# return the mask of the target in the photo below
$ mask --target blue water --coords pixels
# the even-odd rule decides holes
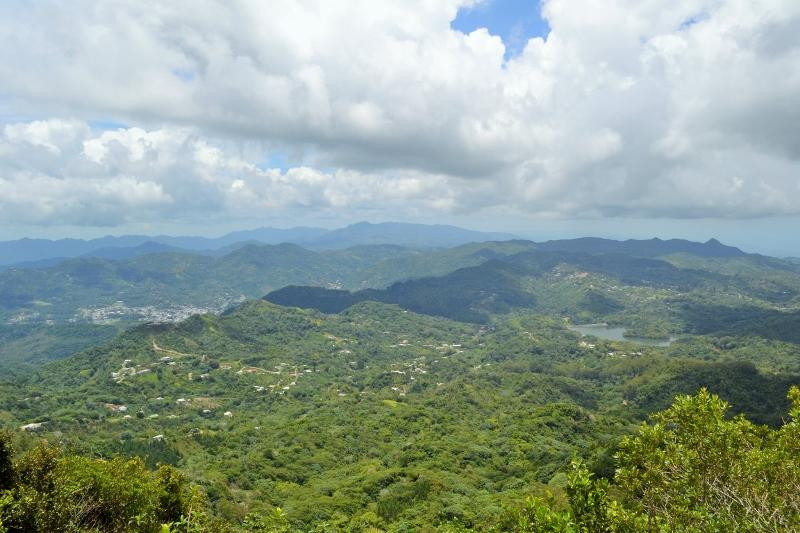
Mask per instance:
[[[636,337],[625,337],[626,328],[622,327],[613,327],[606,324],[585,324],[583,325],[570,325],[569,329],[576,331],[585,336],[593,336],[602,339],[616,341],[625,341],[645,345],[667,347],[677,338],[673,337],[669,339],[660,340]]]

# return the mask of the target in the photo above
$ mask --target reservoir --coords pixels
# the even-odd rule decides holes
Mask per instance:
[[[569,329],[578,332],[582,335],[587,336],[593,336],[602,339],[616,341],[623,341],[636,343],[646,345],[666,347],[670,345],[677,338],[671,337],[668,339],[654,339],[635,337],[625,337],[626,328],[622,327],[613,327],[606,324],[586,324],[582,325],[568,325]]]

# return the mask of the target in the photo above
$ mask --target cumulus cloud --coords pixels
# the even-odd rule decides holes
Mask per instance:
[[[0,142],[0,218],[20,217],[32,223],[112,224],[163,217],[188,217],[198,213],[221,217],[298,207],[346,212],[361,207],[403,211],[465,212],[501,207],[515,212],[557,217],[752,217],[800,214],[800,9],[795,0],[546,0],[541,11],[552,30],[546,39],[529,39],[521,53],[505,61],[503,41],[481,29],[465,35],[449,27],[459,8],[472,2],[449,0],[262,2],[243,0],[184,0],[148,6],[129,0],[102,2],[40,0],[0,5],[0,94],[20,114],[44,114],[41,120],[6,124]],[[293,155],[295,165],[283,171],[260,163],[276,148]],[[88,124],[96,117],[110,117],[132,126],[99,132]]]
[[[0,136],[0,221],[5,223],[115,225],[142,220],[201,220],[236,217],[255,218],[266,213],[287,208],[344,209],[370,208],[375,205],[401,207],[448,208],[453,201],[446,177],[407,171],[371,173],[343,169],[325,172],[307,166],[286,169],[262,168],[250,161],[228,141],[211,142],[187,128],[165,128],[150,130],[134,127],[98,133],[80,121],[52,120],[6,125]]]

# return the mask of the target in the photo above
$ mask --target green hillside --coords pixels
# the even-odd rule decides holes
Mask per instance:
[[[416,312],[485,324],[492,315],[509,313],[514,310],[528,310],[568,318],[575,323],[603,322],[625,326],[632,336],[663,338],[683,333],[750,334],[800,343],[800,275],[794,266],[779,260],[767,260],[759,256],[709,259],[695,256],[668,256],[664,259],[640,258],[617,254],[596,254],[561,252],[544,252],[533,250],[490,259],[476,266],[466,267],[438,277],[426,277],[397,283],[381,290],[333,291],[320,287],[285,287],[267,295],[266,299],[277,304],[337,312],[357,302],[370,300],[396,304]]]
[[[34,362],[58,358],[111,337],[97,337],[99,331],[119,331],[126,325],[138,322],[174,322],[198,313],[218,312],[247,298],[258,298],[275,289],[293,284],[360,289],[367,287],[383,287],[397,281],[434,274],[446,274],[464,266],[477,265],[491,258],[516,253],[532,245],[523,241],[471,244],[449,249],[420,251],[389,245],[373,245],[321,252],[311,251],[292,244],[270,245],[244,244],[217,256],[182,253],[149,253],[118,261],[93,257],[66,260],[48,268],[15,268],[0,273],[0,334],[15,341],[0,347],[0,367],[11,368],[19,362]]]
[[[43,437],[79,454],[92,456],[137,455],[153,468],[159,463],[177,466],[208,495],[214,515],[236,524],[248,514],[280,507],[294,526],[306,531],[319,522],[349,524],[369,523],[398,531],[454,521],[470,525],[488,523],[506,505],[550,488],[556,492],[573,455],[581,456],[598,475],[613,475],[612,456],[621,437],[631,434],[647,414],[670,405],[675,395],[707,386],[754,420],[779,426],[789,407],[786,394],[790,385],[800,382],[799,371],[775,373],[775,366],[738,362],[759,347],[742,338],[736,346],[714,348],[705,338],[681,340],[666,348],[598,340],[590,344],[565,327],[563,320],[539,315],[512,315],[483,326],[424,316],[382,303],[358,303],[337,316],[252,301],[222,316],[197,316],[175,325],[139,326],[110,343],[42,367],[26,377],[1,385],[0,421],[9,429],[36,423],[35,430],[16,434],[19,447],[27,448]],[[797,345],[780,343],[775,346],[789,360],[800,361]]]
[[[726,464],[733,465],[745,442],[759,443],[748,462],[767,470],[725,471],[726,486],[740,501],[767,471],[792,484],[799,467],[787,443],[795,425],[787,424],[792,386],[800,384],[800,273],[787,261],[748,255],[717,256],[679,251],[660,256],[539,250],[533,242],[511,241],[420,252],[392,246],[369,246],[319,253],[292,245],[266,246],[245,245],[218,257],[184,254],[145,254],[125,261],[71,260],[49,269],[11,270],[0,274],[28,312],[53,313],[43,321],[7,323],[0,331],[0,353],[8,370],[0,377],[0,427],[10,431],[1,447],[16,449],[2,469],[15,473],[0,491],[0,524],[10,531],[61,529],[90,530],[88,519],[108,530],[154,531],[160,521],[179,531],[641,531],[645,523],[670,525],[676,531],[730,530],[730,524],[757,524],[739,502],[719,510],[709,503],[705,482],[661,485],[631,465],[644,464],[655,473],[666,467],[653,458],[687,455],[657,439],[691,442],[698,433],[732,431],[736,437],[711,443],[709,453],[732,454]],[[147,323],[127,316],[119,299],[151,307],[182,304],[189,318]],[[760,519],[789,531],[797,518],[791,494],[766,488],[776,512]],[[76,486],[86,487],[118,516],[83,514],[64,493]],[[639,424],[661,410],[671,432],[681,417],[700,417],[703,423],[674,434],[652,434]],[[641,483],[675,494],[697,489],[697,499],[660,508],[640,491]],[[200,306],[223,295],[259,296],[274,284],[283,288],[210,315]],[[104,321],[56,313],[93,302],[111,301]],[[139,484],[115,483],[109,469],[126,469]],[[600,323],[594,336],[581,336],[575,324]],[[686,399],[704,388],[734,406],[727,414],[718,399],[705,393]],[[170,500],[172,512],[159,515],[158,502]],[[53,476],[51,485],[37,484],[43,475]],[[690,461],[686,472],[706,466]]]

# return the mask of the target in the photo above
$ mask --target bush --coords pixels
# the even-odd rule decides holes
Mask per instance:
[[[508,510],[490,530],[499,531],[532,532],[631,533],[639,531],[728,531],[747,532],[800,530],[800,432],[800,389],[793,387],[790,392],[792,420],[777,430],[753,424],[740,415],[731,419],[725,417],[730,405],[703,389],[696,396],[679,396],[668,410],[653,416],[653,424],[643,424],[637,435],[624,439],[617,454],[618,468],[615,478],[616,490],[623,493],[625,506],[609,497],[611,485],[604,479],[596,480],[581,461],[573,461],[566,488],[570,510],[559,512],[551,499],[528,498],[523,505]]]
[[[13,465],[13,459],[14,451],[9,432],[0,432],[0,492],[11,488],[15,481],[15,471]]]
[[[14,466],[14,483],[0,501],[0,523],[7,532],[52,531],[102,531],[107,532],[156,531],[165,523],[175,523],[179,530],[190,531],[187,517],[204,515],[198,503],[204,504],[204,500],[187,486],[184,476],[174,468],[163,466],[155,473],[147,469],[140,458],[102,460],[63,454],[58,448],[43,443],[26,454]]]

